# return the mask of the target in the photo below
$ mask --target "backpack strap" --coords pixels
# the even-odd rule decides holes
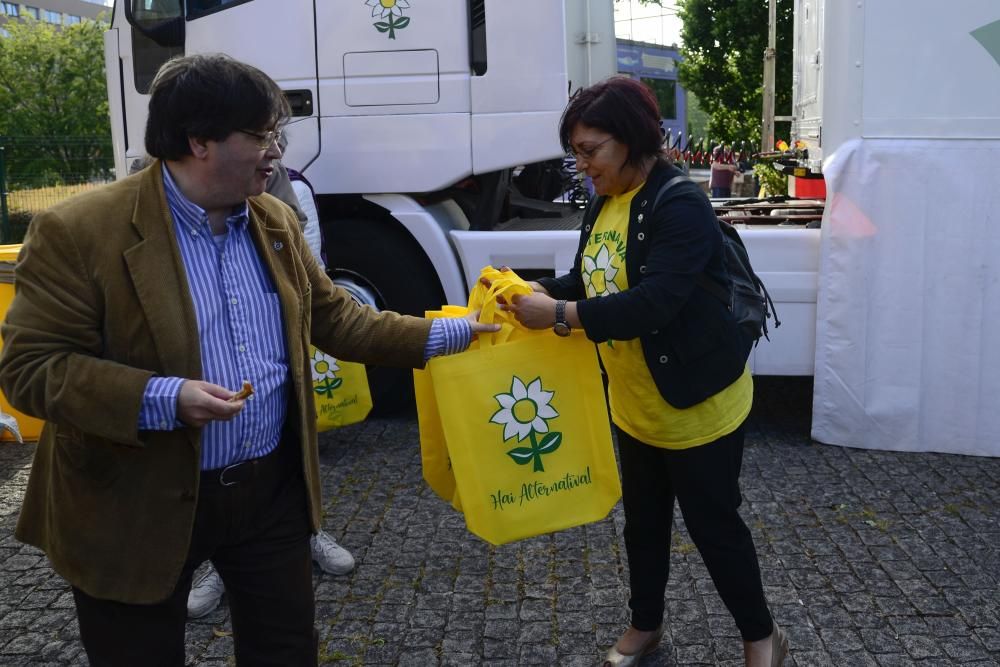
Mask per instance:
[[[702,272],[696,278],[697,284],[723,302],[727,307],[731,307],[729,291],[717,282],[708,277],[706,273]],[[692,179],[685,175],[679,175],[672,178],[663,184],[658,191],[654,201],[653,209],[654,211],[668,191],[677,185],[684,182],[693,182]]]
[[[683,182],[693,182],[692,179],[685,175],[679,175],[672,178],[663,184],[658,191],[654,199],[653,210],[655,210],[665,195],[670,189]]]

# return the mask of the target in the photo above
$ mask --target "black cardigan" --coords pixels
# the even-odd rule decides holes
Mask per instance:
[[[750,350],[731,314],[719,299],[697,286],[696,279],[703,271],[719,282],[725,281],[721,235],[712,206],[704,192],[693,182],[681,182],[670,189],[654,211],[651,207],[661,185],[682,172],[666,162],[657,162],[644,185],[631,201],[626,252],[626,272],[629,288],[621,293],[586,299],[581,273],[582,253],[604,199],[596,199],[584,216],[580,242],[571,273],[557,278],[543,278],[538,282],[555,298],[577,301],[577,312],[587,337],[596,342],[639,338],[647,365],[662,397],[675,408],[688,408],[723,390],[741,376]]]

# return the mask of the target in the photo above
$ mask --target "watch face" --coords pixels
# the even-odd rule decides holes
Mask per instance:
[[[554,333],[559,336],[565,337],[570,335],[570,327],[566,323],[562,322],[558,322],[554,324],[553,329]]]

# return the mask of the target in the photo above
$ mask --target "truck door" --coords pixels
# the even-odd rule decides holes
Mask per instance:
[[[315,49],[316,43],[312,0],[187,0],[128,0],[116,3],[112,33],[116,33],[119,60],[126,160],[130,164],[144,153],[143,139],[147,112],[149,86],[159,67],[171,57],[184,54],[220,52],[259,68],[273,78],[285,91],[294,110],[287,131],[289,145],[284,161],[289,166],[301,170],[318,154],[319,146]]]
[[[427,192],[447,186],[472,173],[470,139],[470,36],[469,1],[463,0],[339,0],[316,3],[317,53],[321,126],[324,139],[323,156],[307,174],[319,193]]]
[[[316,36],[313,0],[187,0],[185,54],[220,52],[259,68],[275,80],[285,92],[292,107],[292,117],[286,129],[288,145],[283,162],[290,167],[302,171],[318,154],[320,142],[317,101]]]

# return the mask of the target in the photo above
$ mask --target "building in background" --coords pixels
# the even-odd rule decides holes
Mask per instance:
[[[677,48],[619,38],[617,42],[617,64],[619,73],[639,80],[648,85],[656,95],[662,113],[662,128],[675,139],[681,131],[687,133],[687,94],[677,79],[677,63],[682,60]]]
[[[0,36],[7,37],[4,27],[5,22],[31,17],[36,20],[56,25],[72,25],[86,19],[96,19],[103,14],[107,20],[110,16],[110,9],[103,0],[28,0],[24,2],[18,1],[0,0]]]

